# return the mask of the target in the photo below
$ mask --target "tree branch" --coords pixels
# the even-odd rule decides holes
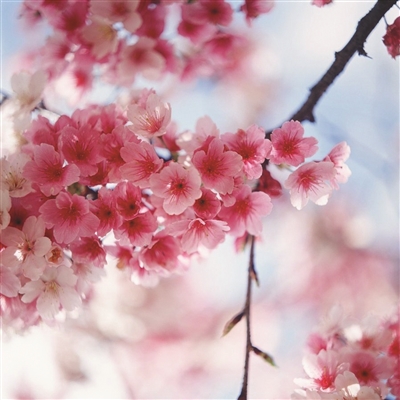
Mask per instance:
[[[358,23],[355,33],[343,49],[335,54],[335,60],[327,71],[322,77],[310,90],[309,96],[304,103],[288,120],[296,120],[300,122],[305,121],[315,122],[314,109],[321,97],[338,76],[342,73],[345,67],[352,57],[357,51],[359,55],[368,56],[363,47],[367,38],[388,10],[396,4],[397,0],[378,0],[374,6]],[[268,139],[273,131],[266,132],[266,136]]]
[[[251,235],[250,251],[248,271],[247,286],[246,299],[244,308],[243,312],[246,319],[246,342],[245,361],[243,379],[242,388],[238,400],[247,400],[248,379],[249,373],[249,357],[253,347],[251,341],[250,313],[251,305],[251,299],[252,279],[254,279],[255,270],[254,261],[254,257],[255,237]]]

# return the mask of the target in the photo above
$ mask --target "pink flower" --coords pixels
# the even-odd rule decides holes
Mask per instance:
[[[271,10],[274,6],[274,0],[245,0],[245,3],[240,7],[240,11],[244,12],[246,16],[246,18],[248,22],[262,14],[270,12]]]
[[[178,270],[179,263],[177,259],[181,252],[181,248],[177,239],[162,232],[154,236],[153,240],[148,247],[144,249],[140,256],[141,260],[144,264],[144,268],[150,271],[154,271],[167,276],[171,272]]]
[[[41,217],[29,216],[25,222],[21,231],[13,227],[7,227],[1,234],[1,241],[6,247],[2,253],[2,263],[10,267],[14,267],[21,266],[23,274],[30,279],[37,280],[45,269],[47,263],[44,257],[46,253],[50,250],[51,242],[49,238],[44,237],[45,231],[45,225]]]
[[[318,7],[323,7],[325,5],[329,4],[333,2],[333,0],[313,0],[312,3],[312,4],[317,6]]]
[[[76,165],[65,165],[64,159],[59,153],[55,151],[53,146],[46,144],[42,144],[39,146],[34,146],[34,160],[26,163],[23,173],[25,177],[38,185],[42,193],[47,196],[53,196],[58,194],[64,188],[74,183],[79,181],[80,171]]]
[[[125,47],[121,52],[117,69],[118,77],[124,84],[129,84],[133,82],[136,74],[141,73],[146,79],[156,79],[159,77],[165,66],[165,58],[158,52],[155,49],[157,42],[153,39],[145,37],[141,37],[134,45]]]
[[[193,209],[198,217],[202,219],[211,219],[215,217],[219,212],[221,208],[221,201],[217,197],[215,193],[208,189],[202,188],[202,196],[196,200],[193,206]]]
[[[196,3],[190,4],[191,8],[191,12],[187,17],[192,23],[201,24],[211,23],[211,24],[227,26],[230,24],[233,18],[233,10],[230,4],[222,0],[200,0]]]
[[[125,242],[128,240],[134,246],[142,247],[147,245],[151,242],[152,237],[158,226],[156,219],[151,212],[145,212],[141,214],[138,214],[135,218],[124,221],[114,232],[116,238]]]
[[[174,236],[178,236],[182,235],[181,240],[182,250],[189,254],[198,251],[200,245],[201,245],[209,249],[213,249],[218,246],[218,244],[224,241],[226,232],[230,229],[225,221],[213,220],[203,220],[199,218],[192,220],[186,220],[177,222],[168,227],[168,232]]]
[[[300,122],[291,120],[291,121],[283,123],[282,128],[274,129],[271,135],[272,148],[270,156],[270,161],[275,164],[285,163],[293,166],[297,166],[304,162],[306,157],[309,157],[315,154],[318,149],[316,139],[312,137],[307,138],[303,138],[304,130]]]
[[[387,48],[388,53],[394,58],[395,58],[400,55],[400,17],[397,17],[393,23],[393,24],[387,26],[387,30],[386,33],[383,38],[383,42],[384,44]]]
[[[292,205],[299,210],[303,208],[307,204],[309,199],[319,205],[325,205],[327,202],[332,191],[332,188],[328,182],[333,180],[336,174],[333,162],[324,161],[322,162],[310,162],[303,165],[293,172],[284,183],[285,188],[290,189],[291,201]]]
[[[142,193],[140,188],[136,186],[129,182],[119,182],[114,191],[116,202],[116,208],[119,213],[125,220],[129,220],[135,218],[138,214],[141,208],[142,197]]]
[[[100,162],[103,158],[99,153],[100,149],[99,142],[100,136],[99,132],[92,129],[87,124],[78,129],[74,127],[68,126],[62,129],[61,134],[62,152],[67,161],[76,165],[79,169],[82,176],[87,176],[94,175],[97,171],[96,164]]]
[[[127,144],[121,149],[120,153],[126,164],[120,167],[120,170],[123,178],[133,182],[141,188],[148,188],[150,185],[150,177],[161,169],[164,161],[158,157],[153,146],[146,142],[141,142],[140,144],[130,143]]]
[[[155,195],[164,199],[163,203],[163,207],[167,214],[173,215],[171,214],[177,215],[182,213],[190,206],[192,206],[197,198],[201,197],[201,192],[200,187],[201,183],[201,179],[197,171],[193,168],[186,169],[179,164],[172,162],[159,173],[152,176],[150,180],[151,189]]]
[[[128,107],[127,113],[128,119],[133,123],[129,127],[135,134],[150,138],[157,136],[161,136],[165,134],[167,130],[167,127],[171,119],[171,108],[169,103],[163,102],[159,96],[154,93],[150,93],[146,100],[145,106],[138,104],[134,104]]]
[[[335,169],[335,177],[331,182],[334,188],[337,189],[339,188],[338,183],[345,183],[348,179],[351,174],[349,167],[344,163],[349,157],[350,153],[350,148],[346,142],[341,142],[333,148],[330,152],[327,157],[325,157],[323,161],[329,161],[333,162]]]
[[[261,165],[265,160],[269,153],[271,148],[271,144],[269,140],[265,139],[265,131],[256,125],[251,125],[246,131],[239,129],[237,134],[227,133],[222,136],[223,141],[228,145],[229,149],[235,151],[242,157],[243,163],[243,170],[248,179],[256,179],[260,177],[262,173],[262,167]]]
[[[9,224],[11,219],[9,212],[11,208],[11,199],[7,190],[0,190],[0,230],[2,230],[6,228]]]
[[[268,215],[272,209],[272,205],[270,197],[266,194],[262,192],[251,192],[251,188],[246,185],[242,185],[240,189],[233,193],[236,197],[236,201],[231,207],[223,207],[218,216],[223,220],[226,221],[231,229],[230,233],[236,236],[242,236],[246,231],[252,235],[259,236],[262,231],[262,217]]]
[[[10,155],[8,159],[4,158],[0,159],[0,167],[1,175],[0,188],[8,191],[11,198],[12,197],[23,197],[32,191],[31,182],[24,177],[23,173],[23,169],[26,163],[31,160],[29,156],[23,153],[17,154],[15,153]]]
[[[21,287],[21,283],[19,279],[10,269],[0,265],[0,294],[1,294],[7,297],[16,297]]]
[[[77,281],[77,277],[73,273],[71,269],[63,265],[56,268],[48,268],[42,275],[39,280],[26,283],[19,291],[23,295],[21,299],[23,303],[30,303],[37,298],[36,307],[39,314],[43,319],[53,319],[60,309],[60,305],[67,311],[72,311],[81,304],[81,300],[74,287]]]
[[[113,191],[111,191],[104,187],[102,187],[98,193],[98,198],[90,203],[90,207],[93,214],[99,218],[100,222],[97,232],[99,236],[104,236],[108,233],[113,229],[116,229],[122,224],[123,220],[119,213],[117,212],[116,203],[116,199]]]
[[[113,28],[112,24],[105,20],[99,17],[94,16],[92,19],[91,24],[83,28],[81,34],[83,39],[92,46],[91,51],[95,58],[100,59],[107,55],[116,51],[118,46],[118,40],[117,31]]]
[[[212,138],[206,150],[202,150],[196,151],[192,159],[193,164],[199,172],[205,188],[212,189],[222,194],[231,193],[234,187],[234,176],[237,175],[242,168],[242,159],[240,155],[233,151],[225,151],[224,145],[220,139]]]
[[[348,370],[348,364],[340,362],[339,353],[333,350],[321,350],[318,355],[314,354],[309,354],[303,358],[303,367],[306,373],[309,377],[309,379],[295,379],[295,383],[303,388],[310,389],[315,389],[325,391],[333,391],[335,388],[335,378],[346,370]]]
[[[103,267],[106,263],[106,254],[101,242],[97,236],[92,236],[88,237],[83,237],[71,243],[70,248],[72,252],[73,256],[73,260],[79,262],[83,263],[87,263],[96,267]]]
[[[64,243],[69,244],[79,236],[85,237],[93,235],[99,225],[100,221],[94,214],[89,211],[89,204],[87,200],[77,195],[72,195],[67,192],[62,192],[58,194],[57,198],[46,201],[39,209],[48,228],[53,228],[54,236],[56,240],[59,244]]]

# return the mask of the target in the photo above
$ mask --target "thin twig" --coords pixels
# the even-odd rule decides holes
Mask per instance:
[[[251,300],[251,293],[253,276],[255,272],[254,257],[255,237],[251,236],[249,261],[247,282],[247,286],[246,299],[244,309],[244,313],[246,320],[246,344],[245,359],[243,379],[242,388],[238,400],[247,400],[248,385],[249,367],[249,362],[250,352],[252,351],[251,334],[250,320]]]
[[[300,122],[305,121],[315,122],[314,109],[321,97],[338,76],[342,73],[345,67],[355,53],[369,57],[364,49],[364,43],[372,31],[390,8],[396,5],[397,0],[378,0],[374,6],[358,23],[355,33],[343,49],[335,54],[335,59],[330,67],[322,77],[310,90],[309,96],[303,104],[288,120],[296,120]],[[268,139],[273,131],[266,132],[266,136]]]

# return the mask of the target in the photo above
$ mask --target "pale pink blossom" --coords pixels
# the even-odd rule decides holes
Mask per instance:
[[[80,171],[78,167],[74,164],[66,165],[62,155],[56,151],[53,146],[46,144],[42,144],[39,146],[35,146],[33,155],[34,157],[33,161],[27,162],[23,172],[24,176],[34,183],[37,184],[43,194],[47,196],[53,196],[58,194],[64,188],[74,183],[79,181]]]
[[[15,99],[19,108],[19,112],[29,111],[33,110],[40,101],[42,96],[43,91],[45,87],[47,79],[45,71],[40,70],[32,74],[26,71],[22,71],[16,74],[13,74],[11,78],[11,86],[15,94]]]
[[[127,113],[128,119],[133,123],[128,127],[136,134],[147,138],[151,138],[164,135],[167,131],[167,127],[171,119],[171,108],[169,103],[165,102],[155,93],[150,93],[146,100],[145,106],[141,106],[140,104],[133,104],[128,107]]]
[[[7,297],[16,297],[18,294],[21,287],[21,283],[19,279],[12,270],[0,264],[0,294],[1,294]]]
[[[45,224],[41,217],[30,216],[26,220],[21,231],[14,227],[8,227],[2,231],[0,239],[2,244],[6,246],[2,253],[2,263],[8,267],[21,267],[24,275],[30,279],[37,280],[46,267],[47,263],[45,257],[46,253],[50,250],[51,244],[50,239],[44,236],[45,232]]]
[[[270,161],[275,164],[280,164],[285,163],[293,166],[297,166],[304,162],[306,158],[315,154],[318,149],[317,145],[317,141],[314,137],[303,138],[304,133],[304,129],[300,123],[300,122],[292,120],[284,123],[281,128],[273,130],[271,137],[272,146],[271,153],[269,157]]]
[[[192,160],[193,164],[199,172],[203,183],[204,187],[209,189],[213,189],[221,194],[232,193],[234,186],[234,176],[236,176],[242,168],[243,165],[241,156],[234,151],[228,151],[224,147],[224,143],[219,139],[213,137],[207,148],[195,152]]]
[[[17,154],[15,153],[6,158],[0,159],[0,169],[1,173],[0,190],[8,190],[10,197],[23,197],[32,191],[31,182],[24,177],[23,172],[24,167],[27,162],[32,159],[26,154],[22,153]]]
[[[146,142],[142,142],[139,144],[133,143],[129,143],[122,147],[120,152],[122,157],[126,164],[120,167],[122,177],[137,185],[141,188],[148,188],[150,185],[150,177],[161,169],[163,164],[163,160],[159,158],[155,151],[153,146]]]
[[[341,395],[343,400],[381,400],[381,396],[371,387],[361,386],[356,376],[352,372],[348,371],[345,371],[341,374],[337,375],[335,382],[335,387],[338,392],[338,395]]]
[[[55,244],[53,244],[48,252],[46,253],[45,258],[48,264],[48,266],[58,266],[62,264],[66,265],[69,263],[68,262],[65,255],[63,250],[59,245]]]
[[[219,214],[219,218],[227,222],[230,228],[230,233],[235,236],[242,236],[246,231],[252,235],[259,236],[262,231],[262,217],[268,215],[272,209],[272,205],[270,197],[266,194],[262,192],[251,192],[251,188],[247,185],[242,185],[242,187],[232,194],[235,194],[236,202],[230,207],[223,206]]]
[[[11,208],[12,202],[11,204],[11,199],[7,190],[0,190],[0,230],[2,230],[6,228],[9,224],[11,219],[9,212]]]
[[[185,169],[182,165],[172,162],[159,173],[154,175],[150,179],[151,189],[156,196],[163,198],[163,207],[167,214],[171,214],[178,215],[185,211],[188,207],[193,205],[196,199],[201,197],[201,192],[200,187],[201,183],[201,179],[197,170],[193,168]]]
[[[332,185],[335,189],[339,189],[338,183],[345,183],[348,179],[351,174],[349,167],[344,162],[349,158],[350,154],[350,148],[346,142],[341,142],[334,147],[324,159],[323,161],[329,161],[333,162],[335,169],[335,177],[331,180]]]
[[[335,380],[338,375],[349,369],[349,364],[341,361],[339,353],[333,350],[322,350],[317,354],[309,354],[303,358],[303,367],[309,378],[307,379],[295,379],[295,383],[305,389],[309,389],[327,391],[335,391]]]
[[[108,0],[104,1],[92,1],[90,6],[92,13],[96,16],[100,16],[108,20],[113,23],[122,22],[127,30],[133,33],[139,28],[142,23],[142,19],[139,13],[136,11],[138,6],[139,2],[135,1],[123,0]]]
[[[220,243],[224,241],[226,233],[230,229],[225,221],[213,220],[205,220],[198,218],[195,219],[179,221],[170,225],[168,228],[168,232],[174,236],[181,236],[181,242],[182,250],[189,254],[198,251],[200,245],[201,245],[209,249],[215,249]]]
[[[89,202],[84,198],[77,195],[72,195],[67,192],[60,192],[56,198],[48,200],[41,206],[39,210],[48,228],[53,228],[54,237],[59,244],[64,243],[69,244],[79,236],[85,237],[93,235],[99,225],[99,220],[89,209]]]
[[[48,268],[37,281],[27,282],[19,291],[23,295],[21,299],[24,303],[30,303],[37,299],[36,304],[37,311],[42,318],[47,320],[52,319],[57,315],[61,307],[67,311],[71,311],[80,306],[81,300],[77,292],[74,287],[77,281],[77,276],[73,274],[72,269],[62,265],[55,268]]]
[[[192,154],[197,148],[199,148],[211,137],[219,138],[219,131],[216,125],[209,116],[205,116],[197,119],[195,130],[195,134],[189,131],[182,133],[176,141],[179,147],[186,151],[188,154]]]
[[[110,53],[114,53],[117,49],[118,45],[118,40],[117,31],[113,27],[111,23],[102,18],[94,16],[92,17],[90,25],[86,25],[82,30],[81,35],[84,41],[91,45],[90,51],[96,59],[100,59],[104,57]]]
[[[242,157],[243,163],[243,170],[248,179],[258,179],[262,174],[262,167],[261,165],[269,154],[271,149],[271,142],[265,138],[265,131],[256,125],[251,125],[246,131],[239,129],[236,134],[228,133],[222,135],[222,140],[228,145],[229,149],[235,151]]]
[[[328,184],[334,177],[336,172],[332,162],[325,161],[323,162],[310,162],[303,165],[293,172],[284,183],[285,187],[290,190],[291,200],[292,205],[299,210],[303,208],[307,204],[309,199],[318,205],[326,205],[333,188]]]

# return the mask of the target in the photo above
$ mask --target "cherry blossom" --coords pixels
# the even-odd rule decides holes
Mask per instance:
[[[327,202],[332,191],[332,188],[328,182],[333,180],[336,174],[333,162],[323,161],[325,162],[311,162],[304,164],[291,174],[284,183],[285,187],[290,190],[291,200],[292,205],[299,210],[303,208],[307,204],[309,199],[319,205],[325,205]]]
[[[245,2],[240,8],[241,11],[245,13],[248,23],[250,23],[252,19],[257,18],[259,15],[270,12],[274,6],[274,0],[264,1],[266,0],[245,0]]]
[[[222,141],[213,137],[204,151],[203,148],[195,152],[192,160],[193,164],[199,172],[204,186],[205,188],[212,189],[222,194],[231,193],[234,187],[234,176],[237,175],[242,168],[242,159],[240,155],[233,151],[225,151],[224,146]]]
[[[219,217],[227,222],[230,228],[230,233],[236,236],[242,236],[246,231],[251,234],[257,236],[261,234],[262,230],[262,217],[268,215],[272,209],[272,204],[269,196],[262,192],[251,192],[250,186],[244,185],[235,193],[236,202],[230,207],[223,206],[219,214]]]
[[[77,281],[77,276],[73,274],[72,269],[62,265],[55,268],[48,268],[41,276],[39,280],[27,282],[19,291],[23,295],[21,299],[23,303],[30,303],[37,299],[36,304],[37,311],[42,318],[48,320],[53,319],[58,313],[61,307],[67,311],[71,311],[80,306],[81,300],[74,287]]]
[[[47,264],[44,257],[50,249],[51,245],[50,239],[44,236],[45,232],[45,227],[44,222],[41,217],[29,216],[25,222],[21,231],[18,229],[10,226],[3,230],[0,237],[1,243],[7,246],[2,253],[2,262],[9,267],[21,267],[23,275],[33,280],[37,280],[45,268]]]
[[[128,118],[132,123],[130,127],[134,133],[149,138],[157,136],[161,136],[165,134],[169,123],[171,119],[171,109],[169,103],[163,102],[159,96],[151,92],[147,98],[144,106],[134,104],[129,107],[127,112]]]
[[[243,163],[243,170],[248,179],[256,179],[260,177],[262,173],[262,169],[261,165],[269,154],[271,149],[271,144],[269,140],[265,139],[265,131],[256,125],[251,125],[246,131],[239,129],[237,134],[227,133],[222,136],[222,140],[228,145],[229,149],[235,151],[242,157]]]
[[[351,174],[351,172],[349,168],[344,162],[349,158],[350,154],[350,148],[346,142],[341,142],[334,147],[324,159],[323,161],[329,161],[333,162],[335,170],[335,178],[331,181],[332,185],[337,190],[339,187],[338,183],[345,183],[348,179]]]
[[[0,189],[8,191],[11,197],[23,197],[27,194],[32,191],[31,182],[24,177],[23,173],[23,169],[26,163],[31,160],[28,154],[11,154],[8,158],[4,158],[0,159],[0,166],[1,174]]]
[[[11,208],[11,199],[7,190],[0,190],[0,229],[2,230],[6,228],[9,224],[11,219],[9,212]]]
[[[313,0],[312,3],[312,4],[317,6],[318,7],[323,7],[325,5],[329,4],[333,2],[333,0]]]
[[[293,166],[298,166],[306,160],[304,159],[315,154],[318,148],[316,139],[312,137],[307,138],[303,138],[304,130],[301,124],[297,121],[290,121],[284,123],[281,128],[273,130],[271,137],[272,146],[271,153],[269,157],[271,162],[277,164],[286,163]]]
[[[24,177],[29,179],[32,182],[38,185],[43,194],[47,196],[53,196],[58,194],[64,188],[74,183],[79,181],[80,171],[78,167],[74,164],[66,165],[61,154],[56,151],[53,146],[44,143],[39,146],[35,146],[34,151],[34,160],[26,163],[23,173]]]
[[[47,227],[53,229],[55,239],[59,244],[64,243],[69,244],[79,236],[84,237],[91,236],[96,230],[100,222],[98,218],[89,209],[89,204],[87,200],[77,195],[72,195],[66,192],[60,192],[56,198],[48,200],[41,206],[39,210],[42,215]]]
[[[385,34],[383,38],[383,42],[387,48],[388,53],[394,58],[395,58],[400,55],[400,17],[397,17],[393,23],[393,24],[387,26],[386,34]]]
[[[215,193],[208,189],[201,188],[202,193],[201,197],[196,200],[193,206],[193,210],[194,210],[197,216],[203,219],[211,219],[215,217],[219,212],[221,208],[221,201],[217,197]]]
[[[21,283],[18,277],[8,268],[0,264],[0,294],[1,294],[7,297],[16,297],[18,294],[21,287]]]
[[[155,195],[163,198],[163,207],[167,214],[181,214],[188,207],[193,205],[196,199],[200,198],[202,193],[200,189],[201,179],[197,170],[193,168],[185,169],[182,165],[175,163],[171,163],[159,173],[153,175],[150,179],[151,189]]]

